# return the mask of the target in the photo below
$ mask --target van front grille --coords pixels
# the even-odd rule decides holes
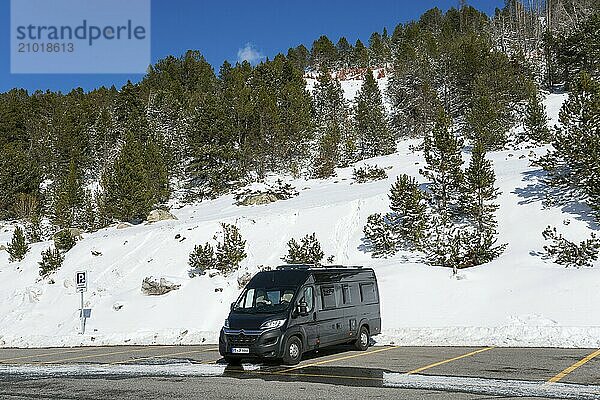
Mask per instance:
[[[226,335],[228,343],[231,345],[236,346],[248,346],[253,344],[256,342],[257,336],[250,336],[242,334],[238,334],[240,335]]]

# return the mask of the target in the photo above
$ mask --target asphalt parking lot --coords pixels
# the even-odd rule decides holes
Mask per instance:
[[[307,398],[397,398],[416,399],[423,398],[456,399],[523,398],[551,398],[600,399],[600,349],[585,349],[471,347],[372,347],[364,352],[355,351],[344,345],[307,354],[298,366],[289,367],[275,363],[244,362],[241,366],[227,366],[221,359],[215,345],[195,346],[139,346],[21,349],[0,349],[0,399],[35,399],[174,398]]]

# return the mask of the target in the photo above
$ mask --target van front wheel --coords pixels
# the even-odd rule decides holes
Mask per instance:
[[[366,326],[362,326],[359,331],[359,334],[357,339],[354,343],[355,348],[360,351],[364,351],[368,349],[370,340],[369,330]]]
[[[300,340],[297,336],[291,336],[286,342],[283,358],[283,362],[287,365],[295,365],[299,363],[301,359],[302,355],[302,344]]]

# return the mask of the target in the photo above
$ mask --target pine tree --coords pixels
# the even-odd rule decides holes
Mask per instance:
[[[66,228],[76,226],[82,226],[79,220],[84,202],[84,190],[80,173],[76,167],[75,162],[72,158],[69,164],[68,174],[61,179],[56,189],[54,209],[54,220],[55,224],[62,228]]]
[[[339,57],[339,68],[349,68],[352,66],[353,52],[354,50],[352,46],[345,37],[341,37],[338,41],[336,45]]]
[[[372,257],[382,257],[386,258],[396,253],[398,249],[398,239],[397,234],[394,229],[391,222],[384,216],[379,213],[376,213],[368,216],[366,224],[363,229],[368,250],[372,251]]]
[[[525,111],[524,126],[527,139],[540,143],[547,143],[550,139],[550,131],[548,127],[546,111],[544,105],[540,101],[537,89],[534,89],[528,101],[527,107]]]
[[[227,119],[224,111],[234,109],[234,112],[247,112],[236,108],[246,106],[241,104],[231,104],[235,101],[228,85],[237,86],[237,82],[230,82],[228,74],[223,74],[227,77],[226,84],[226,90],[221,97],[206,95],[203,104],[194,111],[192,119],[188,129],[188,139],[190,143],[192,159],[187,169],[188,173],[192,178],[192,182],[195,187],[201,188],[204,196],[209,197],[215,197],[227,191],[241,176],[240,161],[241,155],[239,151],[235,149],[236,145],[233,137],[239,127],[231,126],[238,121]],[[237,96],[243,96],[245,92],[240,92]],[[239,136],[244,134],[240,131]]]
[[[392,52],[391,39],[389,35],[386,27],[384,27],[382,33],[381,38],[383,50],[382,53],[382,62],[384,65],[390,62],[391,62],[392,56]]]
[[[472,230],[444,220],[437,215],[432,221],[432,228],[429,234],[427,250],[427,263],[429,264],[453,269],[455,275],[459,269],[473,267],[473,252],[470,247],[473,235]]]
[[[395,150],[395,139],[393,133],[389,130],[388,122],[380,91],[374,78],[372,72],[369,68],[365,74],[364,82],[356,98],[355,122],[359,145],[359,157],[362,159],[383,155],[392,154]]]
[[[324,256],[324,252],[322,251],[321,246],[319,242],[316,237],[315,232],[310,235],[306,235],[301,241],[302,245],[301,248],[302,252],[306,255],[306,260],[310,263],[316,264],[320,264]]]
[[[495,186],[495,175],[491,161],[487,160],[483,141],[478,140],[473,149],[470,163],[465,172],[464,206],[466,216],[473,230],[467,239],[469,243],[468,265],[478,265],[489,262],[500,255],[506,245],[496,246],[497,224],[495,214],[499,206],[494,203],[499,193]]]
[[[288,249],[288,254],[281,259],[288,264],[303,264],[302,260],[304,259],[302,252],[301,245],[293,238],[287,243]]]
[[[217,244],[215,255],[216,267],[223,273],[227,274],[238,269],[240,262],[246,258],[247,256],[245,249],[246,242],[241,235],[238,228],[234,225],[223,223],[221,225],[223,238],[222,242]]]
[[[325,178],[333,175],[335,167],[345,165],[353,159],[353,155],[346,154],[353,146],[353,140],[348,120],[348,111],[339,82],[331,77],[329,69],[321,68],[313,96],[317,133],[317,149],[313,167],[315,176],[319,178]]]
[[[101,182],[103,189],[101,199],[103,212],[113,218],[124,221],[137,221],[145,219],[153,206],[166,200],[168,196],[168,188],[167,175],[162,166],[161,160],[158,156],[156,144],[150,143],[144,143],[129,132],[119,154],[112,166],[103,176]]]
[[[295,48],[291,48],[288,50],[287,57],[295,66],[295,67],[301,71],[305,71],[310,64],[310,53],[306,47],[301,44]]]
[[[42,259],[39,263],[39,275],[42,277],[46,277],[58,270],[61,267],[64,260],[64,257],[58,249],[53,249],[49,248],[42,253]]]
[[[168,199],[170,194],[169,181],[169,172],[164,160],[163,156],[165,152],[165,147],[159,138],[150,134],[144,146],[144,154],[143,163],[147,179],[147,185],[153,198],[155,204],[164,202]]]
[[[29,246],[26,242],[26,240],[23,229],[20,227],[16,227],[12,237],[11,242],[8,246],[7,250],[10,256],[9,258],[9,262],[22,261],[29,250]]]
[[[576,20],[571,17],[563,18],[571,23],[579,25],[565,31],[564,34],[555,39],[553,43],[555,48],[558,65],[562,71],[562,77],[566,82],[571,83],[578,79],[578,75],[584,71],[596,79],[600,79],[600,50],[597,44],[600,40],[600,12],[596,8],[596,12],[592,14],[582,23]],[[576,8],[584,9],[585,5],[580,4],[574,6],[573,14],[576,14]],[[599,4],[595,0],[591,4]]]
[[[106,107],[100,110],[94,122],[89,128],[90,139],[92,143],[91,170],[96,178],[99,176],[99,172],[103,167],[109,163],[111,156],[118,141],[119,132],[115,127],[115,117],[113,111]]]
[[[487,150],[501,150],[506,143],[508,127],[502,121],[502,106],[497,102],[488,94],[478,94],[475,98],[466,118],[466,136],[473,141],[482,140],[485,145]]]
[[[370,63],[369,56],[369,51],[365,45],[358,39],[355,44],[354,49],[352,60],[353,66],[359,68],[365,68],[369,67]]]
[[[18,219],[28,220],[39,214],[41,210],[39,199],[36,195],[29,193],[20,193],[17,194],[13,208]]]
[[[252,73],[248,83],[251,90],[250,105],[250,120],[246,122],[242,135],[235,135],[241,146],[234,143],[234,148],[241,147],[243,157],[243,172],[256,174],[261,179],[267,172],[291,172],[297,174],[301,168],[304,168],[311,149],[310,145],[314,132],[310,94],[305,89],[306,84],[301,71],[295,68],[292,62],[279,55],[271,62],[266,62],[257,66]],[[215,141],[226,135],[215,126],[216,136]],[[239,96],[234,91],[233,96]]]
[[[432,133],[425,136],[424,145],[424,153],[427,166],[419,172],[430,180],[428,188],[430,198],[432,205],[431,231],[427,240],[427,258],[429,264],[456,268],[462,258],[464,238],[457,225],[463,210],[461,201],[464,176],[461,166],[463,162],[461,153],[462,143],[451,131],[451,121],[444,113],[440,112]]]
[[[11,142],[0,147],[0,218],[10,218],[16,216],[15,206],[18,195],[22,193],[30,194],[37,197],[42,179],[41,169],[39,163],[35,162],[35,158],[30,151],[26,150],[23,145],[16,142]],[[0,144],[1,142],[3,133],[0,129]],[[0,116],[0,121],[2,120],[2,116]]]
[[[557,264],[568,266],[573,266],[578,268],[583,267],[592,267],[594,261],[598,260],[598,255],[600,251],[600,241],[593,232],[590,238],[583,241],[578,244],[565,239],[562,234],[558,234],[557,229],[549,226],[541,233],[546,241],[551,241],[551,243],[544,246],[547,258],[553,258]]]
[[[301,240],[300,245],[293,237],[288,243],[288,254],[281,259],[289,264],[312,264],[319,265],[324,257],[324,253],[321,248],[319,241],[316,237],[316,233],[304,236]]]
[[[363,183],[385,179],[387,178],[387,174],[384,168],[381,168],[376,165],[365,164],[363,167],[355,168],[353,170],[353,178],[356,183]]]
[[[461,167],[463,163],[461,152],[463,143],[451,132],[451,121],[442,111],[439,115],[431,135],[426,135],[424,143],[424,153],[427,164],[425,168],[420,170],[421,174],[430,180],[429,189],[436,213],[444,220],[450,220],[460,212],[461,187],[464,179]]]
[[[189,128],[190,121],[184,107],[179,98],[170,93],[159,92],[150,95],[146,109],[150,137],[154,139],[159,147],[162,154],[159,154],[164,161],[165,170],[180,178],[185,178],[185,167],[187,163],[187,159],[190,149],[186,133]]]
[[[39,212],[34,212],[30,218],[26,226],[26,236],[30,243],[37,243],[42,241],[41,217]]]
[[[389,194],[391,214],[387,218],[392,222],[394,230],[397,234],[399,239],[405,248],[415,249],[419,249],[422,245],[426,237],[426,231],[428,227],[427,206],[424,193],[420,189],[415,179],[407,175],[400,175],[392,186]]]
[[[72,160],[76,167],[81,170],[92,164],[90,160],[91,153],[90,136],[88,133],[88,126],[92,124],[91,117],[95,105],[91,104],[89,96],[88,98],[80,87],[73,90],[60,99],[58,106],[59,110],[54,116],[51,126],[53,133],[52,137],[53,145],[52,175],[55,177],[55,181],[63,180],[69,175],[70,164]]]
[[[391,211],[383,215],[378,213],[370,215],[363,230],[368,247],[372,252],[373,257],[385,257],[393,255],[399,250],[420,250],[425,243],[429,229],[427,204],[424,193],[420,189],[415,179],[407,175],[401,175],[391,187],[389,197]]]
[[[371,65],[379,67],[384,65],[388,59],[388,50],[386,41],[388,40],[387,35],[387,31],[384,39],[381,34],[377,32],[372,33],[369,40],[369,57]]]
[[[191,268],[189,272],[189,276],[192,277],[204,275],[205,271],[207,270],[216,268],[216,263],[217,263],[213,247],[207,242],[204,246],[200,245],[196,245],[193,250],[189,257],[189,261],[188,263]]]
[[[313,173],[315,177],[320,179],[330,177],[335,175],[335,169],[340,163],[341,156],[340,151],[341,133],[338,125],[332,124],[327,124],[319,131],[320,137],[317,153],[314,163],[314,168]]]
[[[578,190],[586,196],[586,200],[590,206],[600,212],[600,149],[598,145],[600,138],[600,83],[594,80],[586,73],[581,73],[573,83],[568,100],[564,103],[559,115],[559,125],[554,136],[553,146],[554,150],[540,160],[540,164],[549,173],[548,184],[569,190]]]
[[[54,237],[55,248],[60,251],[64,253],[68,252],[72,248],[76,245],[76,240],[75,238],[69,229],[63,229],[55,234]]]
[[[98,217],[98,213],[96,209],[96,205],[92,194],[89,190],[85,190],[84,195],[82,211],[82,219],[81,224],[85,229],[89,231],[93,231],[97,230],[100,226],[100,222]]]
[[[420,43],[410,44],[406,43],[397,48],[392,72],[387,89],[387,95],[391,104],[391,125],[398,136],[409,137],[422,137],[432,129],[437,117],[438,111],[442,106],[434,80],[437,76],[431,65],[431,59],[426,48],[422,49]],[[444,94],[444,89],[438,91]]]
[[[305,167],[311,151],[310,143],[314,138],[314,121],[312,99],[306,88],[306,82],[301,71],[295,68],[292,63],[283,59],[280,69],[281,83],[279,99],[282,130],[276,146],[279,150],[279,166],[296,175]]]
[[[341,125],[347,117],[347,110],[340,83],[337,79],[332,78],[331,71],[326,68],[320,68],[313,95],[313,100],[316,118],[321,124],[330,122],[336,124]]]
[[[316,69],[323,68],[331,69],[337,67],[339,57],[336,47],[326,35],[322,35],[318,40],[314,41],[311,51],[311,63],[312,67]]]

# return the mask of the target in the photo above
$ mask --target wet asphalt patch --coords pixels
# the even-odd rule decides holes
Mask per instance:
[[[200,379],[223,378],[243,380],[245,385],[260,380],[264,382],[320,384],[350,387],[410,389],[414,390],[470,393],[480,395],[515,397],[525,396],[576,399],[600,399],[600,357],[596,359],[597,349],[520,349],[498,348],[453,348],[431,347],[426,348],[374,347],[364,352],[353,351],[344,346],[307,354],[300,365],[291,367],[272,362],[244,362],[240,365],[226,365],[214,346],[139,346],[130,348],[122,347],[61,349],[0,349],[0,382],[22,382],[41,379],[113,379],[120,380],[132,378],[177,379]]]

